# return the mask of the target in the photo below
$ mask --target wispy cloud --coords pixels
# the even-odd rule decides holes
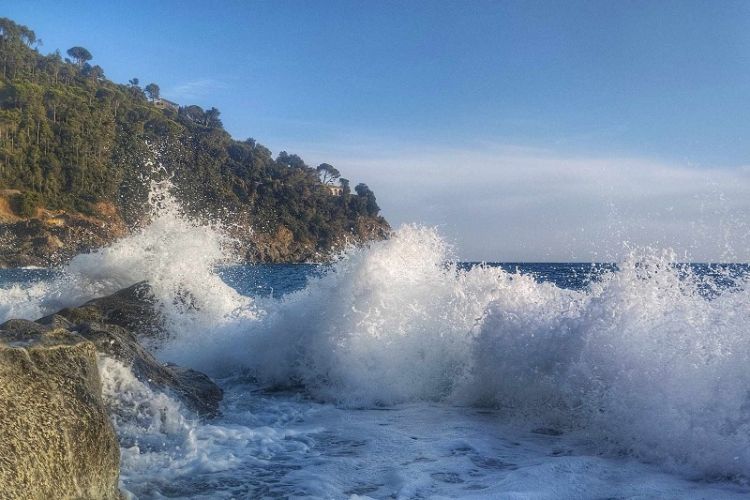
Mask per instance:
[[[215,79],[207,78],[202,78],[185,82],[166,90],[164,93],[174,100],[183,102],[193,100],[199,100],[209,96],[218,91],[228,88],[226,83]]]
[[[332,163],[354,182],[365,181],[375,191],[386,216],[395,224],[414,221],[438,226],[457,248],[460,258],[492,260],[617,260],[623,257],[625,243],[675,249],[680,257],[697,261],[750,260],[750,232],[746,221],[750,221],[750,171],[746,168],[704,168],[648,158],[577,156],[530,148],[486,144],[469,147],[409,147],[395,149],[387,145],[360,147],[349,145],[311,150],[298,148],[303,157]],[[377,155],[368,155],[367,151],[378,151]]]

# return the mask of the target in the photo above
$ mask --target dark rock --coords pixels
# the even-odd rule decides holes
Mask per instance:
[[[180,388],[189,392],[184,396],[189,399],[198,401],[202,408],[206,408],[202,412],[208,416],[219,415],[218,407],[223,397],[223,390],[209,377],[202,372],[170,363],[165,365],[176,377]]]
[[[2,330],[3,338],[7,340],[12,340],[16,337],[20,339],[25,338],[31,333],[40,334],[47,332],[50,328],[31,321],[20,319],[11,319],[0,325],[0,332]]]
[[[139,282],[108,296],[94,299],[78,307],[64,309],[51,316],[61,316],[75,325],[86,322],[94,322],[117,325],[131,331],[139,337],[165,335],[164,319],[158,311],[151,287],[145,282]],[[36,321],[45,324],[50,323],[53,319],[49,316]]]
[[[79,307],[63,309],[52,315],[37,320],[37,326],[63,328],[73,331],[95,344],[98,351],[128,366],[139,380],[155,389],[170,392],[198,415],[209,418],[219,415],[219,404],[223,396],[222,390],[207,375],[171,364],[163,365],[139,342],[143,340],[153,341],[166,335],[163,319],[158,310],[150,285],[142,281],[108,296],[92,300]]]
[[[95,346],[81,337],[64,330],[48,330],[31,322],[14,321],[3,324],[0,331],[0,497],[11,499],[42,498],[72,498],[120,499],[118,488],[119,466],[119,445],[101,397],[101,385],[97,367]]]
[[[70,329],[75,325],[64,317],[57,314],[54,314],[40,319],[35,322],[43,326],[54,329],[57,328]]]
[[[73,327],[72,330],[96,345],[97,351],[118,361],[131,368],[134,374],[139,380],[156,389],[169,392],[200,416],[210,418],[219,415],[219,404],[223,396],[223,391],[207,376],[199,372],[170,364],[163,365],[138,343],[136,336],[131,332],[115,324],[89,323],[82,323]]]

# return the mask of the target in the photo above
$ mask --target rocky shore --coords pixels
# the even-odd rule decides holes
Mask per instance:
[[[166,335],[163,320],[154,303],[149,284],[139,283],[107,297],[96,299],[74,308],[67,308],[35,321],[11,320],[0,325],[0,490],[3,498],[119,499],[119,445],[110,418],[110,411],[102,397],[102,386],[97,363],[106,357],[126,365],[140,381],[177,399],[203,419],[218,416],[222,390],[205,374],[176,365],[159,363],[145,346],[158,337]]]
[[[60,210],[56,211],[37,208],[31,216],[21,216],[13,207],[13,200],[20,192],[13,190],[0,190],[0,268],[14,268],[31,266],[48,267],[60,264],[79,254],[101,247],[127,234],[128,230],[117,209],[113,204],[103,202],[96,204],[94,213],[88,215]]]
[[[8,201],[0,189],[0,268],[39,267],[51,267],[63,264],[76,256],[108,245],[133,231],[125,222],[114,205],[103,203],[98,203],[93,214],[38,209],[32,217],[20,217],[10,209]],[[314,240],[298,240],[289,228],[282,226],[263,232],[254,230],[250,220],[238,220],[229,226],[229,234],[237,244],[236,253],[240,261],[270,263],[315,262],[325,261],[329,255],[320,253]],[[329,254],[348,243],[360,243],[386,238],[391,228],[380,218],[360,217],[353,231],[340,237],[335,248],[330,249]]]

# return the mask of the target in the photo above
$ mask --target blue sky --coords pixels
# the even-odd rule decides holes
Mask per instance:
[[[93,2],[11,1],[1,13],[31,27],[44,41],[42,52],[83,44],[109,77],[122,83],[133,77],[160,84],[164,96],[179,102],[219,107],[226,128],[237,138],[253,137],[273,150],[296,152],[313,165],[328,160],[354,182],[365,181],[374,189],[386,216],[395,223],[412,221],[438,225],[463,258],[497,260],[585,260],[621,257],[623,240],[640,245],[670,246],[696,260],[750,257],[741,226],[747,214],[750,116],[750,3],[722,1],[461,2],[269,1]],[[677,193],[667,203],[663,188]],[[545,186],[549,178],[559,178],[557,185]]]

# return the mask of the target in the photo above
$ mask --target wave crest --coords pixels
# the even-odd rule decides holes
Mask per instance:
[[[434,229],[406,224],[388,240],[349,250],[321,276],[310,279],[306,288],[277,300],[245,298],[222,281],[215,268],[226,260],[227,241],[220,227],[201,225],[184,215],[164,189],[151,224],[105,249],[75,258],[52,282],[2,290],[2,314],[33,318],[143,280],[149,280],[169,322],[172,334],[158,354],[163,358],[219,375],[244,370],[266,385],[302,385],[310,395],[347,406],[387,405],[419,400],[499,407],[509,420],[568,429],[608,452],[624,452],[709,476],[747,476],[750,466],[750,334],[750,298],[745,278],[701,276],[676,263],[673,253],[650,250],[633,251],[617,270],[605,272],[583,290],[570,290],[539,282],[531,276],[483,265],[464,269],[450,261],[451,250]]]

